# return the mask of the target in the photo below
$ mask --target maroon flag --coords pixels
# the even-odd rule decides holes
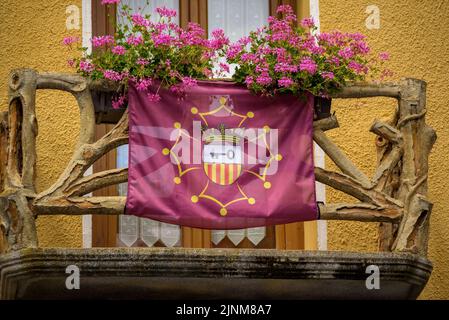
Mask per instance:
[[[174,224],[211,229],[236,229],[311,220],[317,219],[312,137],[313,123],[313,96],[309,95],[300,98],[289,95],[281,95],[274,97],[258,97],[243,87],[231,82],[215,81],[200,81],[198,85],[188,90],[183,101],[167,90],[160,89],[161,101],[151,102],[144,93],[129,85],[129,174],[126,213]]]

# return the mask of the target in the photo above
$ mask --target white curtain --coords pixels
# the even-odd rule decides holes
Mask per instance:
[[[266,23],[269,13],[269,0],[247,0],[243,1],[239,0],[208,0],[208,25],[209,35],[212,30],[219,28],[223,29],[230,39],[231,41],[235,41],[244,36],[248,35],[250,31],[254,31]]]

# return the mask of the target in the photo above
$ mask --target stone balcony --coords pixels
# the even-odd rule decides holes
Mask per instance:
[[[416,299],[426,284],[432,269],[431,263],[426,259],[417,255],[393,253],[365,253],[263,250],[245,249],[214,249],[115,248],[109,249],[26,249],[4,255],[0,258],[1,298],[6,299],[237,299]],[[67,276],[66,267],[74,264],[80,269],[80,290],[67,290],[65,283]],[[380,289],[368,290],[365,283],[368,276],[365,269],[370,265],[377,265],[380,271]]]

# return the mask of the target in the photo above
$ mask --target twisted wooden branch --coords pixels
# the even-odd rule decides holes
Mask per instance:
[[[44,204],[33,207],[34,211],[41,215],[73,215],[96,214],[118,215],[123,214],[125,207],[126,197],[71,197],[67,198],[54,198]],[[330,220],[349,220],[371,222],[379,222],[383,221],[396,222],[402,217],[402,210],[394,208],[382,208],[372,205],[363,203],[357,204],[332,204],[328,205],[320,204],[319,207],[321,219]]]
[[[82,196],[102,188],[113,185],[127,182],[128,178],[128,168],[120,168],[118,169],[113,169],[99,172],[85,177],[75,182],[64,191],[67,197]]]
[[[375,120],[372,125],[370,129],[370,131],[376,134],[389,141],[389,142],[401,144],[402,142],[402,136],[399,130],[392,126],[387,123],[377,120]]]
[[[107,215],[118,215],[123,214],[126,202],[126,197],[114,197],[110,196],[106,197],[68,197],[62,196],[60,197],[54,197],[50,198],[45,201],[35,202],[32,205],[32,210],[39,215],[84,215],[88,214]]]
[[[47,73],[38,75],[37,82],[38,89],[51,89],[67,91],[73,94],[77,100],[80,110],[81,124],[80,133],[77,145],[70,161],[64,171],[55,183],[48,189],[36,196],[33,202],[33,208],[45,207],[46,202],[50,202],[56,199],[62,201],[61,198],[83,195],[102,187],[107,186],[121,182],[126,178],[126,170],[112,170],[109,172],[100,173],[84,178],[84,174],[88,168],[92,166],[95,161],[108,152],[113,149],[128,142],[128,114],[126,111],[121,119],[114,128],[99,140],[94,143],[95,112],[90,91],[92,87],[113,90],[118,89],[106,81],[90,81],[80,76],[74,75]]]
[[[392,206],[399,209],[403,207],[403,204],[399,201],[373,189],[366,188],[359,182],[353,178],[343,174],[316,167],[315,170],[315,174],[316,180],[333,188],[352,196],[361,201],[380,207]]]
[[[402,88],[399,84],[395,83],[348,83],[341,91],[332,95],[332,98],[356,98],[379,97],[385,97],[400,98]]]
[[[402,156],[403,152],[403,143],[402,134],[395,128],[386,123],[376,120],[371,127],[370,131],[378,135],[392,144],[392,148],[388,155],[379,161],[379,164],[372,180],[373,185],[377,186],[383,177],[389,176],[398,163]]]
[[[313,129],[316,130],[326,131],[329,130],[340,127],[336,116],[334,115],[332,115],[328,117],[323,119],[317,120],[313,122]]]
[[[314,130],[313,136],[314,140],[324,151],[341,170],[344,173],[360,182],[364,187],[368,188],[371,186],[371,182],[365,174],[358,169],[340,148],[327,137],[325,133],[321,130],[317,129],[318,130]]]
[[[380,207],[366,203],[358,203],[356,204],[319,204],[320,219],[325,220],[348,220],[355,221],[374,222],[372,221],[381,222],[399,222],[402,216],[402,210],[392,207]]]

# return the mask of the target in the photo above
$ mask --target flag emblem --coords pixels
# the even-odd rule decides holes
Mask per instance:
[[[223,186],[233,184],[240,176],[242,172],[242,163],[241,146],[237,145],[241,138],[237,136],[223,135],[219,134],[209,136],[206,140],[203,149],[203,168],[208,178],[215,183]]]
[[[212,163],[204,163],[204,170],[209,179],[213,182],[217,184],[224,185],[229,185],[234,183],[238,178],[241,174],[242,168],[241,164],[234,164]]]

